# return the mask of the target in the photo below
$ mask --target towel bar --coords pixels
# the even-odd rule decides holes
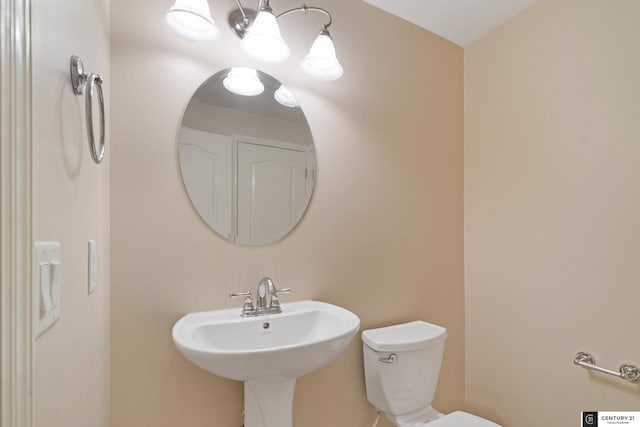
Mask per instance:
[[[640,369],[635,365],[626,363],[621,365],[620,366],[618,371],[614,371],[597,366],[594,356],[586,352],[578,352],[573,360],[574,364],[593,370],[620,378],[633,383],[640,381]]]

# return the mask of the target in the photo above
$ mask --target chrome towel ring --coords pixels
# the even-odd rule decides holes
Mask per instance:
[[[103,80],[100,75],[93,73],[87,75],[84,71],[84,66],[80,57],[73,55],[71,58],[70,68],[71,72],[71,81],[74,94],[79,95],[84,94],[88,84],[88,88],[85,98],[86,124],[89,142],[91,156],[96,164],[100,164],[104,158],[105,146],[105,124],[104,97],[102,87]],[[100,126],[99,143],[96,144],[93,119],[93,102],[94,92],[97,92],[99,104],[99,122]]]

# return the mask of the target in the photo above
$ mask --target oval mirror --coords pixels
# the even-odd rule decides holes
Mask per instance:
[[[278,80],[263,72],[245,68],[233,68],[218,72],[205,81],[193,95],[183,115],[178,138],[178,156],[183,182],[194,207],[205,222],[217,233],[230,241],[244,245],[259,246],[278,241],[294,228],[303,215],[309,203],[315,180],[315,152],[311,132],[304,114],[294,97]]]

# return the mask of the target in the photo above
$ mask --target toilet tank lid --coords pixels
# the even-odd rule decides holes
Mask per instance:
[[[421,349],[433,346],[442,343],[447,336],[446,329],[440,326],[421,321],[414,321],[406,323],[366,330],[362,334],[362,339],[367,346],[377,351],[404,351]]]

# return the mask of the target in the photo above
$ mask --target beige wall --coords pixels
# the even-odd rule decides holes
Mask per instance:
[[[346,75],[334,83],[313,82],[302,75],[298,65],[324,20],[312,14],[283,20],[282,31],[291,44],[293,59],[285,66],[260,66],[247,58],[224,23],[233,0],[212,2],[214,18],[222,28],[222,40],[211,44],[194,44],[181,40],[161,23],[167,2],[113,0],[112,5],[112,159],[111,204],[112,244],[112,423],[113,427],[241,425],[242,384],[211,375],[190,364],[173,346],[170,333],[173,323],[188,312],[242,305],[227,298],[229,291],[255,287],[261,276],[270,275],[279,286],[291,286],[295,293],[284,300],[316,299],[341,305],[360,315],[363,329],[420,318],[440,324],[450,330],[436,406],[447,412],[463,404],[464,361],[462,173],[463,147],[463,49],[356,0],[328,0],[321,3],[334,13],[333,34]],[[315,139],[318,161],[318,179],[309,210],[297,228],[279,244],[261,248],[238,247],[226,242],[204,224],[188,200],[179,174],[176,139],[180,118],[194,90],[211,74],[233,65],[257,66],[285,83],[301,102]],[[298,380],[294,405],[294,426],[371,425],[375,416],[365,397],[361,343],[359,334],[347,351],[330,365]]]
[[[587,372],[571,363],[578,350],[592,351],[600,365],[614,370],[624,361],[640,363],[640,342],[637,338],[639,288],[637,270],[640,248],[640,199],[638,195],[640,145],[637,138],[640,133],[640,58],[637,45],[640,38],[640,3],[635,0],[540,0],[535,6],[465,50],[465,181],[466,408],[490,417],[506,427],[577,426],[581,410],[640,410],[640,388],[615,379]]]
[[[33,89],[33,149],[34,237],[36,241],[57,241],[61,243],[62,263],[61,306],[60,320],[48,331],[36,340],[34,350],[34,399],[36,427],[105,427],[109,425],[109,170],[111,150],[108,140],[106,159],[100,166],[94,164],[90,156],[84,121],[84,98],[73,95],[69,75],[69,63],[72,53],[82,57],[87,71],[100,73],[105,81],[104,92],[108,103],[110,82],[109,69],[109,6],[106,0],[77,1],[73,0],[32,1]],[[87,243],[89,239],[97,241],[98,277],[97,289],[89,296],[87,280]]]

